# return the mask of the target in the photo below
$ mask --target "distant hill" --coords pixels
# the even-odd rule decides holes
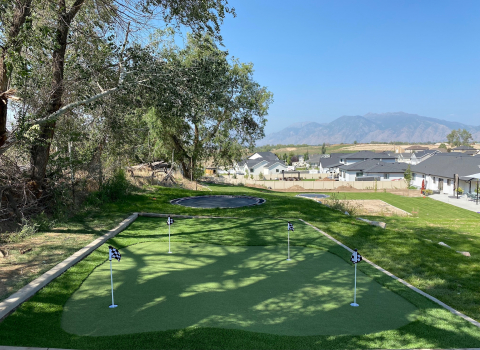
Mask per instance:
[[[378,114],[370,113],[363,116],[343,116],[329,123],[320,124],[315,122],[300,122],[293,124],[279,132],[273,133],[256,143],[260,146],[268,144],[307,144],[314,145],[322,143],[351,143],[355,142],[368,143],[372,141],[387,142],[395,141],[406,142],[438,142],[446,140],[446,135],[450,133],[452,129],[465,129],[469,131],[475,140],[480,140],[480,126],[471,126],[457,122],[453,122],[400,112]]]

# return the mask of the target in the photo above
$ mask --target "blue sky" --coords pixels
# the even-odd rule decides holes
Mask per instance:
[[[369,112],[379,113],[400,111],[480,126],[480,0],[430,1],[364,0],[296,1],[276,0],[230,0],[228,4],[236,8],[237,18],[227,17],[222,27],[225,49],[243,62],[253,62],[255,66],[255,79],[273,92],[275,101],[270,107],[266,133],[278,131],[293,123],[302,121],[329,122],[343,115],[363,115]]]

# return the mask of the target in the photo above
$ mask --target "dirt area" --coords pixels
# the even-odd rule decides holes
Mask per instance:
[[[174,175],[175,183],[169,181],[162,183],[162,181],[166,175],[164,172],[153,172],[153,177],[151,171],[139,170],[137,171],[133,171],[133,177],[130,172],[129,172],[127,177],[131,183],[137,186],[143,186],[160,185],[165,187],[169,187],[180,188],[191,190],[208,190],[208,189],[195,181],[191,181],[179,175]]]
[[[95,239],[96,237],[91,234],[49,233],[41,233],[17,243],[8,243],[0,246],[0,300],[4,299],[20,288],[28,283]]]
[[[407,216],[412,215],[404,211],[381,200],[342,200],[339,202],[345,203],[347,207],[355,208],[356,215],[362,215],[385,216],[390,216],[394,215],[403,216]],[[324,204],[329,204],[330,201],[327,199],[318,200]]]

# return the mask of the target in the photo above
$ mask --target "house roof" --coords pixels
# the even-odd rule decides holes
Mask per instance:
[[[279,159],[274,153],[270,152],[257,152],[248,157],[249,158],[256,154],[260,155],[260,157],[269,161],[279,160]],[[259,159],[261,158],[256,158]]]
[[[340,166],[344,164],[339,161],[339,158],[322,158],[319,160],[319,164],[321,164],[322,168],[330,168]]]
[[[365,159],[363,160],[370,159],[394,159],[398,158],[394,155],[389,155],[391,154],[383,152],[381,153],[377,153],[369,151],[359,151],[359,152],[343,156],[343,158],[348,159]]]
[[[275,167],[276,165],[280,165],[285,168],[287,168],[287,164],[286,166],[282,161],[274,161],[270,162],[264,165],[266,167],[270,169],[271,168]]]
[[[470,146],[461,145],[461,146],[456,147],[451,150],[476,150]]]
[[[415,145],[411,146],[407,148],[404,149],[406,150],[429,150],[429,147],[423,146],[422,146]]]
[[[369,159],[367,160],[348,165],[344,165],[340,166],[340,169],[346,171],[361,171],[365,173],[403,173],[407,168],[409,164],[403,163],[388,163],[374,159]]]
[[[457,153],[439,153],[429,158],[418,164],[411,167],[412,172],[448,178],[454,178],[454,174],[459,174],[459,176],[463,176],[473,174],[479,172],[480,158]]]

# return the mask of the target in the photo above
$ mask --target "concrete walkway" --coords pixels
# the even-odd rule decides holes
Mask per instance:
[[[429,198],[453,205],[464,209],[476,212],[480,212],[480,199],[478,206],[475,201],[468,199],[466,196],[458,198],[455,196],[444,194],[433,194],[435,195],[430,195]]]

